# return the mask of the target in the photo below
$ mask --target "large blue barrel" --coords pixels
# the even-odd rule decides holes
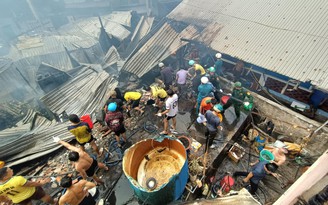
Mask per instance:
[[[146,204],[167,204],[180,198],[185,188],[188,178],[188,167],[187,156],[184,145],[178,140],[166,136],[155,139],[146,139],[135,144],[125,151],[123,159],[123,169],[124,173],[127,177],[136,196]]]

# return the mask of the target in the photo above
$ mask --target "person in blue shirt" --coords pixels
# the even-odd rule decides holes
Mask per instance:
[[[236,176],[246,176],[243,180],[244,183],[250,182],[251,187],[250,190],[249,190],[252,195],[254,195],[258,188],[258,185],[261,180],[268,174],[272,174],[275,173],[278,167],[279,166],[274,163],[269,163],[266,161],[260,161],[252,167],[251,172],[236,172],[232,175],[235,177]]]
[[[217,60],[216,61],[214,65],[215,70],[218,76],[222,76],[223,72],[222,71],[223,62],[221,58],[222,58],[222,54],[221,53],[217,53],[215,56]]]
[[[198,86],[198,93],[197,100],[196,111],[197,115],[199,113],[199,109],[201,102],[203,98],[211,96],[213,97],[214,95],[215,89],[212,83],[210,83],[208,78],[204,76],[204,77],[201,78],[201,85]]]

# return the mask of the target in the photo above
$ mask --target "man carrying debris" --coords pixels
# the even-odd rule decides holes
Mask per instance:
[[[46,203],[51,204],[55,204],[55,202],[50,195],[46,194],[42,187],[40,187],[44,185],[50,181],[50,179],[43,179],[37,182],[30,181],[21,176],[13,176],[13,169],[6,167],[0,168],[0,198],[3,197],[9,198],[12,202],[16,204],[27,205],[32,205],[32,200],[40,200]]]
[[[64,188],[66,188],[66,190],[65,194],[60,197],[59,201],[59,205],[63,205],[67,204],[74,205],[94,205],[97,203],[94,199],[91,194],[89,194],[88,190],[91,189],[97,185],[95,183],[89,182],[85,180],[80,180],[77,182],[73,183],[71,177],[66,176],[61,179],[60,185]]]
[[[235,172],[233,175],[234,177],[239,176],[246,176],[243,180],[244,183],[250,182],[251,187],[249,191],[252,195],[254,195],[258,188],[258,185],[261,180],[268,174],[270,174],[275,173],[278,167],[277,165],[273,163],[269,163],[266,161],[261,161],[252,167],[252,168],[251,172]]]
[[[193,77],[197,76],[196,75],[196,71],[198,70],[201,71],[201,76],[205,75],[206,73],[205,69],[199,64],[198,64],[193,60],[189,60],[188,64],[193,67],[189,68],[192,69],[194,69],[195,73]]]
[[[212,148],[216,148],[215,147],[213,144],[214,138],[217,136],[219,129],[222,130],[222,126],[220,126],[220,122],[222,121],[222,116],[221,114],[220,114],[223,109],[222,105],[218,104],[214,105],[211,110],[207,110],[205,114],[205,116],[206,122],[202,123],[206,126],[206,130],[205,135],[206,139],[205,154],[207,151],[208,147]],[[219,116],[221,115],[221,119]]]
[[[110,103],[107,110],[108,110],[106,114],[105,121],[107,125],[109,128],[109,130],[104,134],[101,136],[103,137],[110,133],[110,132],[114,132],[115,134],[116,139],[118,147],[121,147],[120,140],[120,138],[121,134],[125,143],[127,141],[126,136],[126,129],[125,129],[123,121],[124,121],[123,113],[117,110],[117,106],[116,103]]]
[[[161,83],[165,85],[165,89],[167,90],[170,89],[171,84],[172,86],[173,80],[173,72],[172,68],[164,65],[165,64],[161,62],[161,63],[158,64],[159,68],[161,69],[160,74],[161,72]]]
[[[159,108],[160,109],[162,109],[163,103],[164,103],[167,96],[167,92],[162,88],[158,86],[154,85],[152,86],[146,87],[146,91],[150,91],[151,92],[151,96],[155,101],[155,106]]]
[[[165,103],[166,107],[166,111],[157,113],[157,116],[162,117],[160,116],[165,116],[164,121],[164,130],[159,134],[167,135],[171,134],[171,131],[174,132],[176,132],[176,116],[178,112],[178,95],[174,93],[170,88],[167,92],[168,96],[168,97]],[[173,130],[169,130],[169,120],[172,119],[172,129]]]
[[[69,121],[73,124],[69,126],[68,127],[68,131],[70,131],[75,137],[78,143],[83,151],[85,150],[84,145],[88,143],[90,143],[91,146],[94,152],[96,152],[98,156],[101,156],[101,154],[99,150],[97,144],[96,146],[95,140],[91,132],[92,132],[87,122],[81,122],[80,118],[75,114],[71,114],[70,116],[69,114]]]
[[[140,106],[140,100],[142,96],[143,95],[139,92],[126,92],[124,95],[124,99],[125,99],[127,103],[126,107],[128,111],[128,112],[132,109],[136,110],[140,112],[140,114],[142,114],[145,112],[140,108],[139,104]]]
[[[229,108],[232,104],[234,106],[236,117],[238,120],[240,117],[240,112],[241,106],[247,97],[247,102],[245,102],[245,107],[246,105],[248,106],[253,103],[253,98],[250,94],[250,92],[245,92],[247,91],[243,88],[241,83],[240,82],[236,82],[234,85],[233,91],[232,92],[232,96],[223,107],[224,109],[225,110]]]
[[[95,172],[98,167],[105,170],[108,170],[108,168],[105,164],[98,162],[94,159],[90,157],[90,155],[83,150],[74,146],[73,146],[57,137],[53,137],[54,141],[54,142],[59,143],[64,146],[71,151],[68,156],[68,157],[70,161],[74,162],[74,166],[75,168],[86,181],[87,177],[92,177],[97,183],[101,184],[105,183],[103,181],[96,176]]]

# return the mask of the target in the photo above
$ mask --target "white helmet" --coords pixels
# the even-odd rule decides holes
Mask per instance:
[[[158,65],[160,68],[164,66],[164,63],[160,62]]]
[[[206,77],[202,77],[201,79],[201,83],[205,84],[209,82],[209,79]]]
[[[222,54],[220,53],[218,53],[214,56],[218,59],[222,57]]]

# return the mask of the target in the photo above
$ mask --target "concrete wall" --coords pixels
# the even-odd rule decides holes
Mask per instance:
[[[278,104],[259,95],[255,93],[251,93],[254,97],[254,103],[260,114],[267,117],[267,119],[272,121],[275,125],[275,131],[276,131],[290,137],[297,143],[302,143],[303,137],[310,136],[311,132],[315,130],[322,125],[322,124],[308,118],[295,112],[284,106]],[[320,130],[317,134],[312,136],[308,144],[305,148],[313,154],[321,154],[327,149],[328,145],[328,130],[327,126]]]

